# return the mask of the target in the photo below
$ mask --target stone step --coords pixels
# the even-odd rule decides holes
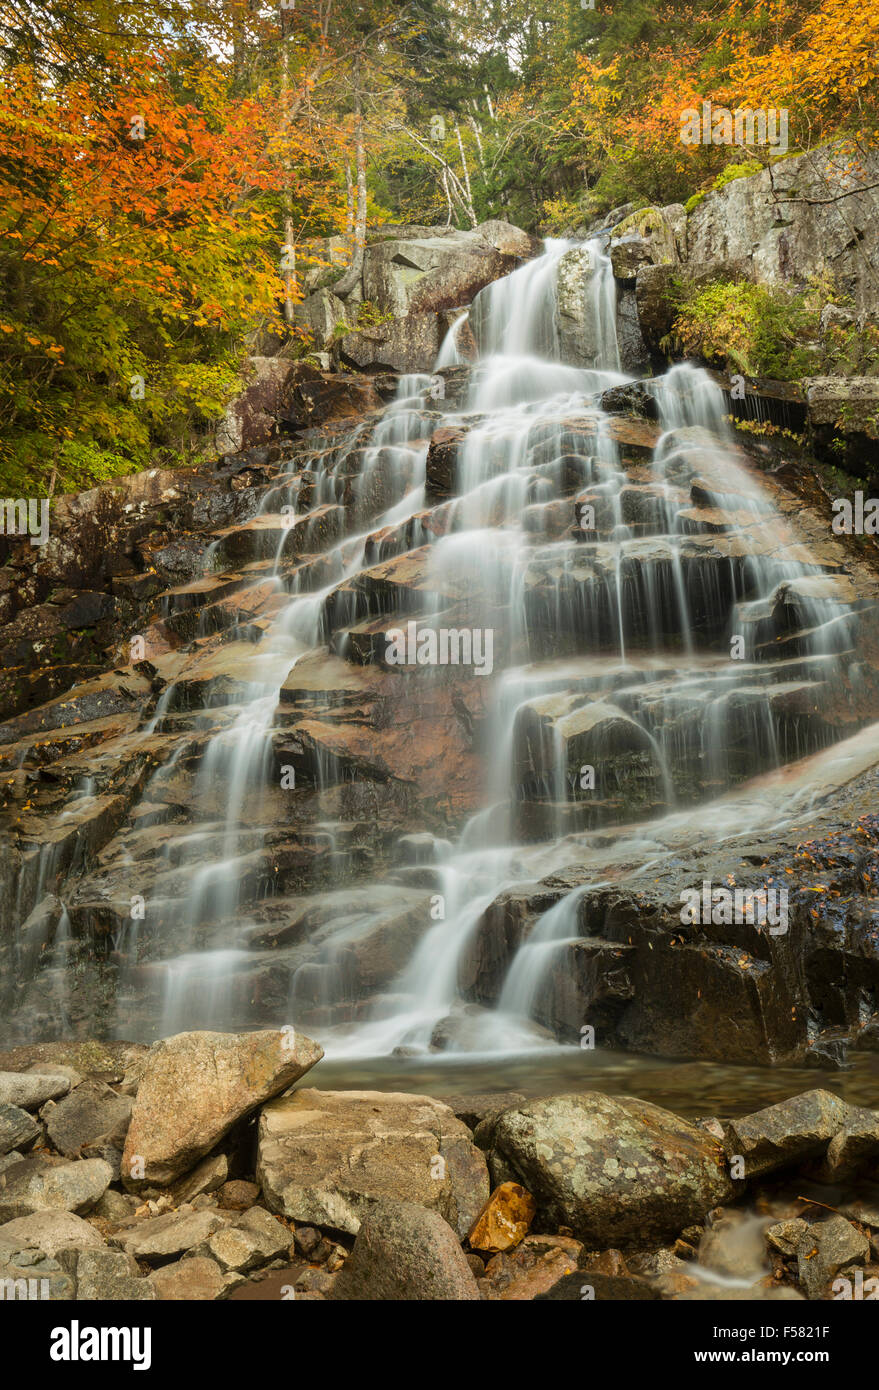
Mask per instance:
[[[303,515],[260,514],[241,526],[231,527],[217,533],[217,554],[220,564],[279,557],[290,559],[328,549],[342,539],[346,526],[346,512],[343,506],[326,503]]]
[[[197,608],[189,608],[169,615],[165,620],[165,627],[186,641],[221,633],[233,638],[237,635],[241,640],[259,640],[256,634],[263,630],[257,627],[254,620],[265,617],[277,616],[286,606],[288,599],[279,590],[279,581],[269,579],[223,596],[219,600]],[[251,636],[244,637],[244,628],[251,629]]]
[[[464,596],[466,585],[446,577],[440,578],[431,565],[430,547],[424,546],[387,560],[362,571],[328,594],[324,607],[326,630],[331,633],[381,614],[411,614],[437,610],[449,602]]]

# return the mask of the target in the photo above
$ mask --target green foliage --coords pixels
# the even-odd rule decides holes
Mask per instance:
[[[560,236],[582,223],[588,214],[584,214],[584,210],[578,202],[566,196],[543,200],[543,215],[540,226],[546,236]]]
[[[393,320],[393,314],[382,310],[371,301],[365,300],[359,304],[356,319],[356,326],[359,328],[380,326]]]
[[[805,294],[771,289],[745,281],[718,279],[706,285],[685,291],[671,332],[662,343],[663,348],[702,358],[750,376],[765,376],[780,380],[794,380],[815,370],[816,356],[808,347],[817,338],[819,311],[809,306]]]

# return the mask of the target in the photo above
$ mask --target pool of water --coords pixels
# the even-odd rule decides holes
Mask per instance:
[[[850,1103],[879,1109],[879,1054],[861,1053],[846,1069],[832,1070],[814,1067],[761,1067],[705,1061],[677,1060],[574,1047],[542,1050],[514,1056],[483,1055],[324,1060],[311,1070],[303,1084],[323,1089],[369,1089],[427,1094],[439,1098],[512,1090],[533,1098],[555,1094],[595,1091],[641,1097],[689,1119],[714,1115],[722,1117],[749,1113],[814,1087],[830,1090]]]

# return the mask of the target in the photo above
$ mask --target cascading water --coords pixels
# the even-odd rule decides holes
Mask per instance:
[[[204,568],[221,586],[244,533],[258,558],[232,578],[240,641],[211,670],[202,714],[192,714],[187,671],[164,690],[143,737],[178,739],[141,794],[142,819],[119,857],[128,864],[159,806],[184,807],[194,827],[159,833],[150,903],[118,931],[117,1033],[131,1037],[131,1013],[149,996],[154,1031],[276,1023],[314,1028],[330,1056],[514,1051],[576,1041],[577,1026],[558,1027],[554,992],[587,935],[584,914],[614,862],[645,883],[699,802],[709,800],[724,835],[779,816],[778,804],[719,798],[753,774],[820,747],[829,738],[813,711],[827,661],[850,646],[850,613],[839,588],[801,548],[792,553],[771,501],[736,455],[719,390],[697,367],[677,366],[660,379],[637,383],[620,371],[612,269],[601,242],[550,241],[544,254],[481,291],[450,329],[433,373],[402,376],[381,414],[291,460],[266,492],[255,518],[209,545]],[[329,735],[356,715],[364,692],[350,677],[354,662],[380,666],[387,630],[409,619],[413,628],[493,635],[492,658],[452,700],[456,715],[472,724],[484,796],[453,839],[433,834],[428,851],[372,877],[355,829],[371,803]],[[548,905],[523,917],[512,939],[490,940],[501,962],[487,985],[477,948],[496,904],[573,865],[589,880],[572,889],[554,885]],[[573,317],[587,326],[579,365],[563,360],[558,279],[574,254],[590,269]],[[279,797],[307,765],[320,820],[278,830]],[[287,738],[283,710],[314,685],[316,661],[332,664],[325,696]],[[388,617],[393,576],[375,571],[401,557],[417,557],[417,582]],[[620,388],[641,396],[643,416],[623,424],[602,399]],[[443,688],[438,674],[426,670],[411,688],[410,719]],[[65,908],[52,968],[70,949],[70,921]],[[166,618],[189,602],[198,582],[167,598]],[[193,630],[196,665],[210,633],[203,614]],[[439,435],[449,440],[443,472],[427,455]],[[255,594],[262,596],[256,633],[242,615]],[[283,839],[280,867],[298,886],[279,892],[277,847]],[[312,878],[301,887],[295,865],[309,853]],[[270,968],[254,972],[255,948],[272,952]],[[376,786],[402,781],[394,767],[381,767]],[[51,890],[44,866],[37,896]]]

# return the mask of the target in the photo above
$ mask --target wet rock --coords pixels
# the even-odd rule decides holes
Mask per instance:
[[[129,1228],[118,1230],[111,1238],[111,1243],[137,1259],[152,1261],[164,1261],[202,1244],[215,1232],[226,1225],[226,1217],[215,1211],[197,1211],[182,1209],[139,1221]]]
[[[486,1265],[484,1281],[479,1285],[482,1296],[491,1301],[526,1301],[549,1293],[555,1285],[575,1271],[583,1248],[580,1242],[569,1237],[526,1236],[515,1250],[495,1255]],[[582,1283],[588,1282],[588,1277],[584,1275]]]
[[[304,1089],[265,1106],[260,1117],[257,1176],[270,1209],[295,1220],[354,1233],[375,1202],[382,1198],[419,1204],[440,1212],[464,1238],[488,1196],[489,1186],[484,1156],[472,1143],[470,1134],[447,1107],[426,1096],[376,1092],[326,1092]]]
[[[228,1277],[214,1260],[202,1257],[189,1257],[166,1265],[150,1273],[146,1281],[153,1287],[157,1299],[165,1301],[212,1301],[223,1297],[229,1290]],[[230,1286],[234,1287],[240,1281],[236,1278]]]
[[[47,1133],[52,1146],[67,1157],[76,1157],[85,1146],[103,1143],[121,1150],[123,1146],[133,1105],[130,1097],[117,1094],[112,1088],[97,1080],[87,1080],[55,1105],[48,1120]]]
[[[808,1227],[801,1235],[797,1251],[798,1277],[809,1298],[820,1298],[825,1294],[831,1281],[842,1272],[866,1263],[870,1253],[870,1244],[866,1237],[842,1216],[835,1216]]]
[[[831,1139],[823,1158],[816,1168],[815,1176],[821,1181],[834,1183],[851,1178],[879,1155],[879,1114],[872,1110],[848,1106],[843,1125]]]
[[[596,700],[584,703],[579,696],[549,695],[525,703],[518,713],[514,754],[517,780],[521,783],[549,778],[561,766],[567,788],[569,777],[578,785],[580,768],[585,765],[600,769],[602,782],[596,789],[601,796],[606,783],[612,782],[624,788],[634,780],[640,796],[645,781],[660,778],[651,738],[638,723],[609,702]]]
[[[425,494],[429,501],[440,501],[455,495],[458,486],[457,473],[457,458],[459,449],[466,439],[466,431],[457,426],[441,425],[431,435],[426,461]]]
[[[635,383],[610,388],[602,393],[600,400],[601,409],[610,413],[621,413],[638,415],[652,419],[657,418],[658,409],[655,397],[639,383]]]
[[[0,1155],[4,1155],[13,1150],[25,1151],[33,1145],[41,1134],[41,1128],[27,1112],[16,1105],[0,1102]]]
[[[845,1122],[847,1107],[836,1095],[822,1090],[811,1090],[745,1117],[735,1119],[730,1125],[727,1141],[727,1152],[744,1158],[745,1176],[752,1178],[822,1152]]]
[[[70,1079],[59,1073],[31,1072],[0,1072],[0,1103],[18,1107],[30,1111],[36,1110],[48,1100],[57,1098],[66,1094],[70,1089]]]
[[[589,1094],[552,1097],[503,1114],[496,1123],[489,1160],[492,1171],[511,1169],[536,1199],[541,1219],[570,1227],[575,1236],[594,1245],[622,1245],[651,1236],[673,1235],[732,1194],[722,1148],[711,1136],[666,1111],[637,1099]]]
[[[637,267],[635,293],[639,326],[647,347],[655,354],[659,354],[661,341],[670,332],[677,313],[674,295],[674,266],[666,264],[654,265],[643,262]]]
[[[449,843],[427,832],[401,835],[394,846],[394,858],[396,862],[407,865],[419,865],[435,863],[440,856],[441,850],[449,848]]]
[[[265,1031],[245,1034],[183,1033],[159,1043],[151,1051],[137,1095],[124,1151],[123,1166],[125,1174],[138,1173],[137,1181],[166,1184],[189,1169],[215,1145],[237,1121],[300,1078],[323,1055],[322,1049],[302,1034],[290,1031]]]
[[[111,1167],[101,1159],[89,1159],[76,1162],[67,1162],[41,1154],[33,1154],[22,1159],[5,1170],[0,1188],[0,1221],[6,1222],[38,1212],[54,1209],[80,1213],[90,1211],[106,1189],[112,1177]]]
[[[469,1052],[482,1050],[487,1044],[495,1030],[495,1021],[490,1012],[478,1005],[460,1003],[453,1006],[451,1012],[434,1026],[430,1039],[430,1047],[432,1051]],[[538,1023],[529,1021],[522,1024],[522,1035],[531,1039],[535,1045],[553,1043],[553,1034]]]
[[[285,413],[280,423],[283,429],[291,431],[332,424],[336,422],[358,418],[380,406],[381,400],[373,380],[366,376],[357,376],[352,373],[320,373],[301,364],[303,369],[290,394]]]
[[[530,1194],[517,1183],[504,1183],[494,1190],[468,1233],[468,1242],[474,1250],[495,1253],[505,1251],[520,1243],[527,1233],[536,1213],[536,1204]]]
[[[599,350],[598,328],[590,301],[587,286],[596,272],[593,254],[588,246],[580,245],[569,250],[560,258],[557,269],[556,303],[554,313],[560,360],[573,365],[587,367],[594,367]]]
[[[438,1213],[407,1202],[378,1200],[363,1219],[351,1254],[336,1279],[332,1299],[353,1299],[367,1301],[392,1301],[478,1300],[480,1296],[475,1279],[452,1228]]]

